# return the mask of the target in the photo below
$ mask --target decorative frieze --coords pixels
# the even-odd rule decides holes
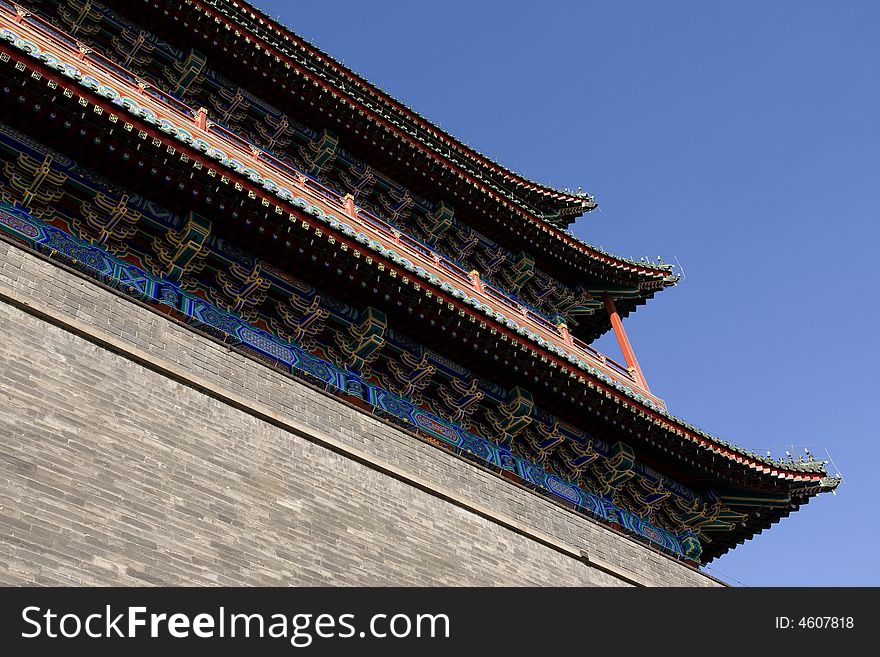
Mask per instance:
[[[600,520],[616,524],[677,556],[694,560],[699,558],[700,543],[688,528],[674,533],[635,515],[612,501],[548,471],[540,465],[515,455],[505,446],[467,431],[458,423],[426,411],[408,400],[370,383],[364,378],[305,351],[299,346],[255,326],[235,314],[227,312],[188,292],[167,277],[158,277],[41,222],[23,210],[0,205],[0,230],[64,263],[75,263],[78,269],[138,300],[171,308],[194,327],[225,338],[231,344],[239,344],[289,368],[293,372],[338,391],[359,397],[383,413],[393,415],[414,429],[436,438],[442,444],[461,451],[492,467],[510,472],[548,495],[565,501],[580,511]],[[387,321],[372,309],[367,309],[360,324],[352,330],[348,338],[362,347],[359,358],[371,356],[366,351],[378,348],[377,334],[384,334]],[[519,433],[515,425],[525,418],[528,395],[523,390],[513,390],[507,404],[507,430]],[[468,386],[461,382],[451,388],[464,394],[455,401],[464,409],[483,398],[474,381]],[[676,502],[682,513],[689,509],[698,511],[707,507],[697,497],[692,505]],[[615,454],[625,454],[625,449],[617,448],[607,473],[624,469]],[[555,440],[561,425],[543,429],[548,440]],[[606,473],[606,480],[614,482],[613,476]],[[674,494],[671,499],[682,500]]]

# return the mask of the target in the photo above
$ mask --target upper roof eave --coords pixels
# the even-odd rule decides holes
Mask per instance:
[[[535,218],[553,225],[561,224],[568,225],[573,219],[596,208],[597,204],[592,196],[584,192],[556,188],[530,179],[504,166],[462,142],[408,106],[372,84],[360,75],[295,33],[292,29],[282,24],[248,2],[241,0],[186,0],[185,4],[219,7],[221,5],[228,5],[246,14],[285,40],[300,48],[317,61],[330,67],[335,74],[342,76],[388,108],[392,109],[442,143],[445,147],[452,148],[485,169],[492,171],[530,198],[523,198],[524,204],[535,206]],[[265,38],[250,29],[250,35],[265,43]]]
[[[542,197],[559,201],[558,205],[541,209],[535,208],[524,198],[518,204],[499,196],[498,201],[526,218],[539,230],[554,239],[554,245],[575,251],[575,257],[585,257],[592,262],[611,266],[625,274],[635,274],[639,281],[660,289],[673,285],[679,279],[672,273],[670,265],[649,263],[615,255],[575,237],[566,228],[576,217],[597,207],[593,198],[586,193],[555,189],[527,179],[505,168],[467,146],[391,96],[380,90],[336,60],[244,0],[185,0],[184,4],[199,7],[203,13],[217,12],[228,18],[228,11],[236,11],[248,15],[249,19],[258,23],[330,67],[334,74],[342,75],[370,94],[374,99],[409,116],[427,131],[445,140],[446,146],[455,146],[459,151],[500,172],[502,176],[523,188],[538,192]],[[260,34],[239,25],[256,40],[272,47]],[[443,153],[435,151],[436,156],[443,158]],[[448,162],[451,167],[457,168],[454,162]]]
[[[488,167],[492,168],[512,183],[552,199],[576,206],[585,207],[585,212],[596,207],[591,196],[584,192],[573,192],[569,190],[556,188],[530,179],[504,166],[459,140],[411,108],[380,89],[333,57],[299,36],[288,26],[283,25],[249,2],[242,0],[206,0],[230,4],[239,8],[246,6],[252,17],[261,22],[265,23],[279,34],[303,47],[320,61],[325,60],[339,72],[387,104],[403,112],[442,139],[447,140],[450,145]]]
[[[823,461],[796,462],[776,460],[761,455],[718,438],[671,414],[664,408],[653,403],[648,403],[644,397],[621,383],[605,377],[595,378],[594,374],[590,373],[595,382],[606,394],[655,425],[660,425],[670,433],[678,436],[682,441],[694,444],[707,453],[714,453],[748,468],[762,475],[786,480],[818,483],[823,480],[833,487],[833,478],[829,478]],[[528,344],[529,348],[566,367],[570,367],[570,363],[543,345]],[[261,195],[266,190],[252,184],[246,176],[238,174],[251,191]],[[467,311],[472,310],[452,295],[447,299]],[[178,139],[174,144],[183,151],[184,147]],[[193,150],[191,157],[198,157],[198,150]],[[395,268],[394,261],[388,260],[388,266]],[[92,96],[89,92],[84,91],[83,98]],[[345,236],[339,233],[339,240],[345,241]],[[133,123],[141,123],[137,118],[131,118]],[[437,293],[447,296],[439,287]],[[323,230],[331,232],[331,228],[323,226]],[[31,66],[42,66],[34,61]],[[143,123],[144,128],[149,128],[149,124]],[[582,371],[578,370],[578,375],[582,377]]]

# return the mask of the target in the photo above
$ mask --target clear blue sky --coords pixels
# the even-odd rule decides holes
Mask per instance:
[[[710,572],[749,585],[880,585],[876,482],[880,477],[877,419],[880,366],[877,269],[880,259],[880,2],[809,2],[443,2],[341,1],[310,3],[256,0],[258,6],[447,130],[514,170],[555,186],[582,187],[595,195],[601,209],[576,221],[577,235],[622,255],[679,258],[688,278],[662,293],[626,321],[647,380],[674,413],[740,446],[783,453],[788,444],[828,449],[846,479],[836,496],[825,495],[714,563]],[[599,347],[613,354],[616,345],[604,337]]]

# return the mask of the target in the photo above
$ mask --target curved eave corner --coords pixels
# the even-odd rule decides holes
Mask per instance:
[[[814,488],[816,493],[832,490],[840,483],[838,478],[829,476],[826,469],[827,461],[812,459],[796,461],[792,459],[785,460],[759,455],[755,452],[723,440],[690,424],[659,406],[649,406],[641,399],[637,399],[631,404],[628,399],[626,404],[636,413],[655,425],[659,425],[670,434],[678,437],[681,445],[689,443],[695,444],[700,451],[727,459],[731,463],[753,472],[757,477],[787,481],[798,487],[802,486]]]

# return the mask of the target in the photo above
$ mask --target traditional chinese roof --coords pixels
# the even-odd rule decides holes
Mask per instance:
[[[636,292],[641,303],[677,280],[671,266],[616,256],[580,239],[564,229],[577,217],[597,206],[590,195],[550,188],[506,169],[462,142],[248,3],[228,0],[188,0],[168,6],[167,11],[149,11],[138,17],[147,28],[166,38],[170,29],[191,30],[193,44],[207,52],[207,65],[218,65],[211,47],[230,51],[221,71],[235,79],[250,70],[249,85],[284,111],[301,114],[305,122],[322,128],[322,120],[340,135],[340,145],[429,199],[450,201],[467,224],[492,236],[512,251],[529,250],[572,277],[609,276]],[[130,1],[111,0],[106,4],[123,12],[130,10]],[[624,316],[638,305],[625,303],[618,308]],[[439,190],[449,187],[447,199],[438,198]],[[281,83],[289,73],[297,82]],[[311,102],[300,103],[300,95]]]
[[[431,159],[430,176],[440,176],[417,194],[411,184],[425,181],[407,163],[425,155],[424,151],[406,155],[406,146],[388,125],[383,126],[371,112],[362,111],[316,82],[312,68],[291,59],[280,66],[278,57],[263,57],[263,50],[250,54],[257,43],[232,20],[197,11],[199,3],[169,5],[165,11],[144,11],[133,24],[127,3],[118,13],[101,5],[82,5],[75,0],[49,0],[31,5],[32,9],[57,25],[74,30],[77,37],[127,67],[152,87],[159,87],[194,107],[209,106],[212,120],[226,121],[227,114],[215,115],[216,94],[226,98],[240,97],[247,109],[237,129],[232,121],[227,127],[281,159],[296,159],[304,139],[308,144],[331,117],[345,117],[346,133],[330,120],[330,127],[344,133],[333,145],[335,153],[319,178],[323,183],[344,191],[353,168],[368,172],[416,202],[404,228],[392,215],[391,221],[407,232],[418,228],[437,201],[436,193],[445,194],[444,203],[455,194],[467,192],[467,205],[459,195],[453,228],[433,247],[468,271],[476,270],[494,284],[503,287],[512,262],[522,254],[534,259],[532,278],[524,290],[515,289],[515,298],[555,323],[565,322],[571,334],[588,343],[611,329],[600,299],[606,291],[611,295],[622,318],[678,280],[670,265],[621,257],[588,244],[566,232],[543,223],[526,221],[505,207],[478,205],[485,196],[469,183],[451,190],[445,172],[440,163]],[[296,135],[279,146],[268,143],[254,129],[264,123],[296,127]],[[167,72],[189,62],[201,67],[185,94],[168,82]],[[481,236],[475,252],[462,256],[456,251],[460,230]],[[366,137],[388,141],[382,143],[397,146],[396,157],[391,148],[371,147],[357,157],[358,143]],[[252,61],[249,57],[264,58],[263,76],[235,66]],[[378,216],[387,219],[375,196],[365,206],[359,195],[359,203]],[[499,253],[504,264],[500,271],[484,270]],[[192,50],[189,55],[176,46],[193,42],[209,55]],[[564,295],[546,295],[547,281]],[[219,71],[238,77],[238,81],[225,78]]]
[[[834,489],[840,481],[828,476],[824,461],[773,460],[719,439],[671,414],[623,368],[616,367],[559,328],[528,312],[417,242],[393,230],[388,224],[222,127],[206,123],[198,112],[159,90],[142,88],[133,75],[96,53],[86,53],[36,17],[17,21],[1,1],[3,74],[16,77],[4,117],[67,154],[60,157],[37,149],[25,140],[10,150],[6,168],[12,188],[26,186],[33,205],[61,203],[71,192],[56,193],[77,166],[70,158],[89,163],[126,184],[162,193],[163,202],[185,211],[210,212],[219,227],[252,226],[238,236],[256,255],[276,259],[283,267],[301,267],[306,253],[284,255],[279,249],[279,234],[298,236],[316,262],[336,262],[370,281],[353,293],[351,283],[328,276],[322,283],[338,295],[371,296],[401,323],[411,321],[428,347],[445,349],[451,360],[469,362],[474,372],[491,378],[500,370],[495,355],[516,359],[523,372],[503,370],[506,386],[532,386],[536,403],[574,424],[593,423],[606,439],[627,438],[641,461],[697,490],[711,490],[713,499],[692,510],[682,507],[708,542],[703,554],[712,559],[791,512],[815,494]],[[405,311],[395,311],[392,299],[415,299],[440,322],[433,335],[419,319],[407,320]],[[132,145],[164,165],[165,183],[124,157]],[[37,195],[28,186],[26,173],[38,170],[41,158],[50,175]],[[454,322],[466,322],[468,341],[451,341],[443,331]],[[71,215],[89,199],[73,196]],[[216,197],[212,202],[200,194],[209,188]],[[45,102],[47,92],[55,101]]]
[[[297,49],[288,53],[322,79],[380,117],[398,128],[401,135],[417,140],[454,167],[481,182],[501,196],[522,208],[538,219],[556,226],[567,226],[574,218],[597,207],[593,197],[584,192],[554,188],[532,180],[503,166],[461,141],[414,110],[385,92],[328,54],[298,35],[290,28],[278,22],[250,3],[233,0],[193,0],[193,5],[216,9],[268,45]]]

